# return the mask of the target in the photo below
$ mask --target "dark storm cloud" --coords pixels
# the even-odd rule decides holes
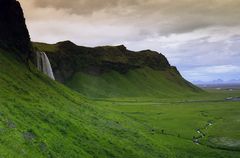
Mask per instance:
[[[66,0],[19,0],[25,3],[34,3],[31,9],[42,8],[51,8],[65,11],[65,14],[75,14],[78,16],[85,17],[101,13],[95,20],[104,22],[106,19],[113,20],[115,25],[128,23],[127,24],[133,27],[138,27],[140,35],[143,32],[147,32],[151,34],[153,32],[162,35],[167,35],[173,33],[183,33],[211,26],[219,25],[220,26],[229,26],[238,25],[240,21],[235,19],[240,19],[240,1],[236,0]]]

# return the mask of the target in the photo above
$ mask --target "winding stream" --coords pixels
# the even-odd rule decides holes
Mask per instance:
[[[199,129],[196,130],[196,131],[198,135],[197,137],[195,136],[193,137],[193,141],[194,143],[199,145],[200,144],[200,140],[204,138],[206,135],[203,131],[203,130],[207,130],[207,129],[214,124],[212,123],[214,122],[210,121],[206,124],[205,128]]]

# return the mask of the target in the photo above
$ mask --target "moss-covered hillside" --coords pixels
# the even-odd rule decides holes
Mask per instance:
[[[171,66],[165,56],[157,52],[149,50],[146,50],[138,52],[127,50],[125,46],[108,46],[91,48],[78,46],[68,40],[64,42],[60,42],[52,45],[43,43],[34,43],[35,50],[46,52],[51,62],[56,79],[73,89],[85,95],[92,97],[149,97],[147,96],[161,97],[181,95],[187,95],[198,92],[201,92],[201,90],[185,80],[174,66]]]

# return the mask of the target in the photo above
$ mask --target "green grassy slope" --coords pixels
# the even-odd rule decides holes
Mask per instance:
[[[122,74],[115,71],[111,71],[111,72],[100,75],[92,75],[80,72],[75,74],[72,79],[67,82],[66,81],[66,85],[75,90],[81,93],[90,97],[142,97],[153,97],[151,98],[158,97],[162,98],[165,97],[180,97],[189,95],[193,95],[197,92],[200,92],[200,90],[186,81],[173,70],[159,71],[146,67],[147,68],[131,70],[126,74]]]
[[[114,102],[98,102],[89,100],[62,85],[47,78],[32,68],[32,73],[22,64],[17,61],[13,57],[1,50],[0,51],[0,143],[0,157],[59,157],[116,157],[133,158],[180,157],[240,157],[239,152],[230,151],[210,148],[204,145],[197,145],[192,142],[191,138],[195,129],[207,120],[193,114],[189,114],[193,108],[186,106],[188,109],[185,116],[176,115],[183,119],[175,122],[172,118],[177,111],[173,105],[157,103],[159,105],[145,106],[137,106],[129,112],[128,108],[134,107],[135,103],[127,107],[123,106],[119,106]],[[156,131],[163,128],[170,131],[176,131],[171,135],[162,134]],[[165,113],[163,118],[159,119],[155,116],[161,116],[160,113]],[[230,109],[234,107],[238,109],[238,104],[227,107]],[[190,119],[198,119],[198,124],[194,125],[196,122]],[[176,133],[180,133],[182,137],[175,137]],[[236,126],[232,124],[232,129]],[[229,121],[235,118],[233,116]],[[185,129],[180,128],[181,126]]]

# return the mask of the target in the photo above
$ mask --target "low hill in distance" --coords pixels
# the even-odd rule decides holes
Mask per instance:
[[[93,48],[78,46],[69,41],[65,41],[55,44],[37,43],[33,43],[34,47],[37,51],[42,51],[46,52],[50,60],[56,79],[71,88],[89,97],[144,97],[161,97],[187,95],[202,92],[202,90],[185,80],[178,71],[176,67],[170,65],[165,56],[155,51],[147,50],[136,52],[128,50],[124,45],[116,46],[105,46]]]

